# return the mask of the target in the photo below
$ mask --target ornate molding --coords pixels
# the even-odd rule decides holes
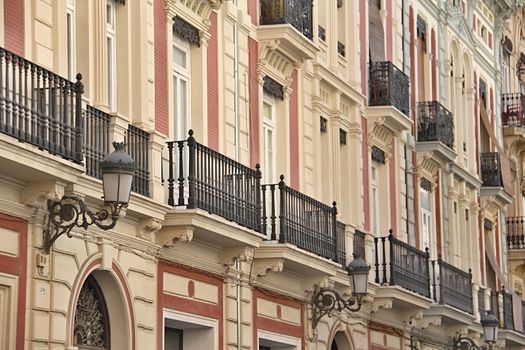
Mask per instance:
[[[283,271],[284,265],[284,259],[273,259],[267,258],[269,259],[263,258],[265,259],[255,259],[253,263],[252,270],[252,275],[256,277],[262,277],[267,275],[268,273],[273,272],[278,273]]]
[[[220,259],[223,265],[229,266],[233,266],[237,260],[244,262],[250,262],[253,260],[254,252],[254,248],[246,247],[235,247],[229,248],[224,250],[222,254]]]
[[[164,247],[171,247],[175,245],[178,241],[184,242],[188,242],[192,241],[194,228],[189,226],[180,227],[176,227],[168,226],[170,227],[165,227],[156,233],[155,238],[156,243]]]
[[[145,239],[153,243],[155,235],[162,227],[162,221],[154,218],[145,218],[138,223],[136,231],[137,237]]]
[[[265,76],[263,79],[263,91],[268,94],[277,98],[284,100],[284,88],[280,83],[273,79],[269,76]]]
[[[65,184],[57,181],[47,181],[43,182],[32,183],[27,185],[22,192],[22,202],[24,205],[38,209],[42,209],[47,208],[47,200],[59,201],[64,194],[65,190]]]
[[[181,17],[176,15],[173,19],[173,27],[174,31],[178,36],[187,41],[191,44],[196,44],[200,47],[201,42],[200,39],[200,34],[199,29],[195,27]]]

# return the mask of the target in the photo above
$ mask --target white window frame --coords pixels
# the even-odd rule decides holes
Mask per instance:
[[[68,74],[68,78],[71,82],[75,80],[76,72],[76,31],[75,8],[75,0],[66,0],[66,25],[67,54]]]
[[[433,193],[425,190],[419,186],[419,192],[420,198],[423,192],[427,193],[429,200],[429,208],[423,208],[422,201],[420,200],[420,212],[419,216],[420,220],[421,246],[423,252],[428,246],[430,255],[435,258],[435,238],[433,212]],[[425,223],[424,217],[427,224],[425,228],[424,221]]]
[[[106,29],[107,71],[108,84],[107,88],[108,106],[111,111],[114,112],[116,108],[116,90],[117,86],[116,57],[116,15],[115,0],[107,0],[106,6]]]
[[[372,160],[370,171],[371,187],[371,228],[374,236],[378,237],[380,233],[379,220],[379,209],[380,211],[379,202],[379,164]]]
[[[302,349],[302,342],[300,338],[298,338],[286,335],[271,332],[262,330],[257,330],[258,341],[257,346],[261,345],[260,344],[260,340],[262,339],[273,342],[279,343],[278,349],[289,350],[298,350]]]
[[[266,94],[264,94],[263,99],[262,118],[263,128],[263,163],[264,167],[263,182],[268,184],[277,182],[276,167],[277,164],[276,151],[276,101],[274,97]],[[268,132],[271,132],[273,134],[271,147],[272,153],[270,157],[267,152],[269,150],[266,146],[268,142],[267,140]],[[264,114],[264,106],[265,104],[270,106],[271,114],[271,118],[267,118]],[[267,169],[271,169],[268,165],[270,161],[272,164],[271,168],[272,172],[271,174],[267,173]]]
[[[190,116],[191,106],[191,66],[190,45],[188,42],[181,39],[173,32],[171,68],[172,68],[172,82],[172,97],[173,109],[172,113],[173,117],[173,134],[174,140],[183,140],[187,138],[187,133],[191,126],[191,120]],[[180,81],[186,82],[186,107],[185,116],[180,117],[182,113],[180,109]],[[186,67],[181,66],[176,64],[174,54],[175,48],[184,52],[186,56]]]
[[[165,309],[163,313],[162,338],[162,350],[165,346],[165,339],[164,330],[167,326],[166,321],[168,319],[170,320],[183,322],[187,324],[191,324],[197,326],[194,328],[199,328],[203,329],[208,328],[213,332],[213,341],[214,345],[211,349],[219,349],[219,323],[217,319],[208,318],[203,316],[185,313],[173,310],[169,310]]]

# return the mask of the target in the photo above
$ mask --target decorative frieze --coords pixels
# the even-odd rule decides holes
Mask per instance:
[[[173,19],[173,27],[176,34],[182,39],[187,41],[191,44],[195,44],[200,47],[200,41],[199,30],[195,27],[179,16],[175,16]]]
[[[283,86],[269,76],[265,76],[263,79],[263,88],[264,92],[279,99],[284,100],[284,90]]]

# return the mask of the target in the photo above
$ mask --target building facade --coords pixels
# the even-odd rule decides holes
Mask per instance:
[[[468,337],[478,344],[485,342],[480,320],[492,311],[501,322],[496,349],[525,349],[523,292],[525,248],[523,184],[525,44],[523,33],[523,1],[455,0],[232,0],[0,0],[0,349],[259,349],[318,350],[451,349],[457,336]],[[93,212],[103,207],[100,163],[115,141],[124,141],[137,166],[130,203],[114,228],[78,227],[56,239],[49,252],[45,248],[54,226],[50,204],[66,196],[80,197]],[[359,255],[371,265],[367,294],[358,312],[336,312],[320,317],[312,298],[322,287],[349,299],[352,293],[346,265]]]

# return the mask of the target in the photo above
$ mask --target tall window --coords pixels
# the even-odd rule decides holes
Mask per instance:
[[[435,256],[434,255],[435,244],[433,236],[432,202],[432,193],[420,187],[420,217],[422,249],[428,247],[430,252],[431,256]]]
[[[377,164],[373,163],[371,169],[371,187],[372,213],[371,217],[372,221],[372,229],[375,236],[379,236],[379,196],[378,181],[379,183],[378,174],[378,168]]]
[[[67,61],[68,75],[68,79],[72,81],[75,79],[75,72],[76,68],[75,66],[76,54],[75,56],[76,45],[75,34],[76,36],[75,19],[75,0],[67,0],[66,6],[66,19],[67,51]]]
[[[115,111],[116,103],[116,27],[115,4],[114,0],[107,0],[106,9],[106,27],[107,49],[107,76],[108,82],[107,86],[108,92],[108,103],[110,111]]]
[[[173,62],[172,67],[173,101],[174,121],[174,136],[175,140],[182,140],[186,138],[189,127],[189,113],[188,109],[189,105],[190,71],[190,46],[188,42],[180,40],[174,32],[174,36],[172,52],[172,58]]]
[[[263,103],[263,144],[264,154],[263,183],[275,183],[276,179],[276,161],[275,146],[276,142],[275,137],[275,98],[265,95]]]

